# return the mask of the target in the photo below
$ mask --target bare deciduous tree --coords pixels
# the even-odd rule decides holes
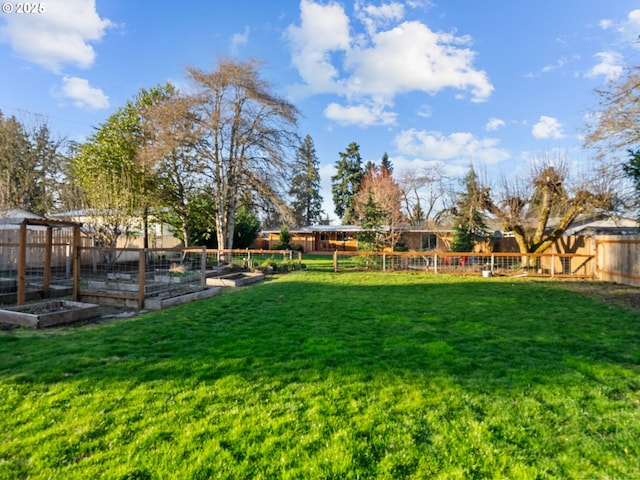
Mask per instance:
[[[640,205],[640,189],[637,189],[638,177],[634,175],[634,162],[638,160],[635,155],[640,147],[640,67],[635,67],[627,70],[625,75],[616,80],[609,83],[606,88],[596,90],[599,100],[599,107],[588,118],[585,139],[585,146],[595,149],[598,157],[602,162],[602,168],[606,173],[607,182],[615,182],[619,199],[627,210],[633,205]]]
[[[196,140],[194,118],[190,111],[192,106],[192,100],[179,94],[173,87],[167,89],[165,97],[160,101],[146,107],[142,113],[144,119],[143,128],[145,135],[145,142],[139,152],[138,156],[142,164],[147,165],[155,177],[157,204],[170,209],[170,215],[159,215],[176,227],[177,235],[187,247],[192,243],[189,218],[199,206],[198,196],[205,188],[202,175],[204,164],[194,151]],[[214,217],[215,211],[209,214]],[[215,223],[212,218],[211,224]]]
[[[625,76],[608,84],[606,88],[596,90],[599,100],[599,108],[589,116],[585,141],[586,146],[595,147],[601,157],[621,152],[625,154],[630,149],[640,145],[640,68],[628,69]]]
[[[360,188],[356,196],[356,202],[355,213],[360,222],[371,220],[366,218],[371,210],[375,210],[381,227],[386,227],[379,231],[384,243],[394,247],[401,235],[399,226],[407,220],[401,210],[402,193],[400,188],[393,178],[390,171],[384,166],[379,168],[372,164],[365,174],[360,185]]]
[[[551,247],[555,241],[559,239],[580,214],[590,211],[611,211],[616,205],[617,197],[610,184],[602,180],[601,174],[593,172],[574,179],[570,179],[568,166],[565,157],[552,158],[544,156],[533,161],[529,177],[510,181],[504,180],[497,195],[493,198],[489,187],[479,190],[484,208],[501,222],[504,230],[512,232],[521,253],[541,253]]]
[[[187,68],[188,76],[194,85],[196,92],[190,95],[196,135],[195,151],[203,162],[203,173],[216,199],[216,231],[219,248],[232,248],[235,224],[235,216],[241,200],[249,188],[254,189],[258,194],[276,197],[281,190],[280,179],[286,179],[286,156],[288,149],[298,145],[296,133],[298,110],[291,104],[273,93],[273,87],[259,76],[257,61],[242,62],[225,59],[218,63],[216,71],[208,72],[192,67]],[[277,205],[285,205],[274,199]]]
[[[410,224],[414,226],[426,225],[433,218],[434,211],[445,196],[448,190],[445,184],[446,180],[446,176],[442,165],[435,164],[418,169],[410,169],[403,171],[398,180],[402,193],[403,204]]]

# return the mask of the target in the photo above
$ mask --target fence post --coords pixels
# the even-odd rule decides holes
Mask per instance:
[[[438,274],[438,254],[436,253],[434,253],[434,274]]]
[[[334,272],[337,272],[338,270],[338,254],[336,249],[333,254],[333,260]]]
[[[72,254],[71,243],[67,242],[65,248],[66,257],[65,262],[65,276],[70,277],[71,275]]]
[[[492,276],[494,273],[494,267],[495,263],[494,259],[494,255],[492,252],[491,256],[490,265],[490,269]]]
[[[141,311],[144,307],[144,305],[146,286],[146,253],[147,249],[140,249],[139,254],[138,267],[139,271],[138,280],[139,287],[138,292],[138,307]]]
[[[26,301],[26,280],[27,240],[27,229],[26,220],[20,224],[19,235],[18,267],[17,290],[17,305],[23,305]]]
[[[551,257],[551,269],[550,267],[551,278],[554,278],[555,268],[555,254],[552,254]]]
[[[207,255],[207,247],[203,245],[202,249],[201,260],[201,288],[205,288],[206,286],[206,277]]]
[[[73,259],[72,263],[73,275],[72,300],[75,301],[79,301],[80,297],[80,293],[81,249],[81,231],[79,226],[73,226],[73,237],[71,250],[73,253]]]
[[[387,271],[386,270],[386,252],[383,252],[382,258],[383,260],[383,272]]]
[[[52,234],[53,234],[51,226],[46,226],[44,260],[43,285],[43,295],[45,298],[49,296],[51,276],[52,262]]]

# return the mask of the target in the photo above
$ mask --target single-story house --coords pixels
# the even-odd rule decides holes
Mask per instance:
[[[588,255],[593,254],[594,248],[593,238],[600,234],[638,234],[638,220],[622,217],[617,217],[605,214],[580,216],[547,253],[577,254]],[[304,252],[359,251],[358,234],[365,230],[359,225],[312,225],[290,230],[292,237],[290,244],[299,244]],[[400,238],[398,244],[403,246],[408,251],[450,250],[453,241],[454,231],[451,226],[429,224],[422,227],[404,225],[399,228]],[[511,233],[501,231],[495,221],[490,223],[495,230],[486,242],[476,245],[475,251],[518,252],[518,247]],[[261,232],[252,247],[267,250],[276,246],[280,239],[280,230],[267,230]],[[558,220],[552,219],[549,223],[549,228],[553,228]]]
[[[358,251],[359,247],[358,234],[364,232],[363,227],[358,225],[314,225],[290,230],[292,237],[290,243],[300,245],[304,252]],[[434,226],[430,228],[425,228],[404,226],[400,229],[400,237],[398,244],[409,250],[415,251],[444,250],[449,249],[453,235],[453,230]],[[252,248],[268,250],[275,247],[280,242],[280,230],[268,230],[261,231]]]
[[[150,248],[172,248],[181,246],[180,240],[175,237],[173,227],[166,223],[154,221],[150,221],[148,225],[148,239]],[[85,236],[91,237],[93,226],[100,223],[101,214],[89,211],[81,210],[75,210],[61,213],[53,214],[52,218],[63,219],[79,223],[83,225],[82,231]],[[127,235],[121,235],[117,243],[118,248],[144,248],[144,235],[142,223],[138,217],[130,220],[130,228]]]

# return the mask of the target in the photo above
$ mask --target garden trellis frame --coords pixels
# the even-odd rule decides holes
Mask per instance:
[[[26,218],[19,225],[18,260],[17,291],[16,301],[17,305],[23,305],[26,301],[27,281],[26,283],[27,261],[27,228],[31,226],[46,227],[46,233],[44,259],[43,296],[47,297],[49,293],[52,252],[52,232],[54,228],[69,228],[73,230],[71,252],[73,252],[72,273],[73,280],[72,295],[73,301],[77,301],[79,294],[79,279],[80,281],[79,268],[78,247],[81,241],[81,224],[73,222],[35,219]]]

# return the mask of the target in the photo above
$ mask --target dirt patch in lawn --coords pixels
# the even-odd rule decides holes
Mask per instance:
[[[586,281],[582,282],[567,281],[557,283],[562,288],[573,291],[598,300],[606,304],[622,308],[640,314],[640,288],[616,283]]]

